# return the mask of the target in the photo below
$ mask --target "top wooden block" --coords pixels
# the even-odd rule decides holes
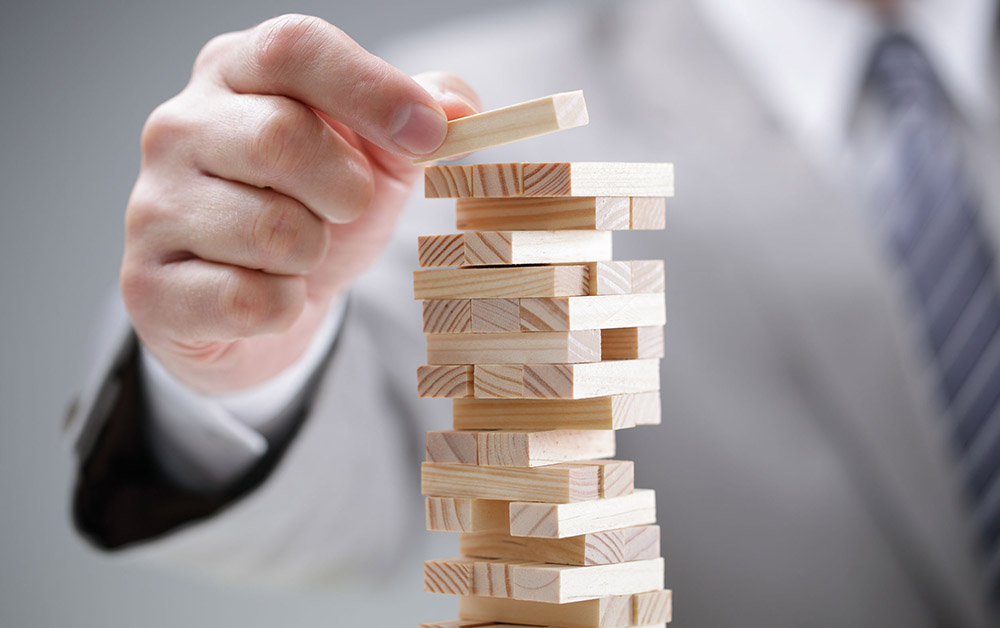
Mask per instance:
[[[505,144],[562,130],[586,125],[589,120],[582,90],[556,94],[506,107],[453,120],[448,123],[446,138],[435,152],[413,161],[414,165],[438,159],[460,155],[477,150]]]
[[[636,163],[564,162],[560,163],[503,163],[468,165],[433,166],[425,168],[425,198],[508,197],[673,197],[673,165],[668,163]]]

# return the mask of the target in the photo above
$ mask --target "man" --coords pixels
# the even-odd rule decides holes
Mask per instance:
[[[407,68],[445,67],[482,88],[483,100],[497,106],[556,91],[583,88],[594,122],[585,129],[491,151],[488,160],[675,161],[679,191],[664,233],[619,238],[618,258],[666,258],[669,325],[663,372],[664,426],[621,433],[619,456],[637,461],[638,483],[658,490],[668,581],[678,598],[678,623],[717,626],[990,626],[991,530],[992,393],[998,386],[991,318],[997,277],[989,254],[1000,230],[1000,126],[997,115],[996,3],[985,0],[893,2],[771,0],[752,4],[706,0],[699,3],[628,3],[517,16],[435,36],[396,61]],[[442,406],[415,400],[413,368],[422,361],[416,305],[407,303],[415,233],[448,233],[447,209],[414,200],[388,249],[378,257],[419,174],[407,158],[434,150],[447,119],[478,109],[477,95],[455,75],[427,75],[415,83],[320,20],[290,16],[214,40],[202,51],[187,89],[152,115],[143,135],[144,164],[128,209],[121,287],[141,349],[125,337],[76,421],[83,463],[74,507],[80,529],[102,547],[123,547],[226,577],[282,582],[317,582],[361,565],[390,562],[421,520],[415,474],[419,434],[444,416]],[[945,246],[929,246],[933,280],[911,263],[908,234],[936,234],[937,215],[966,226]],[[962,338],[939,343],[938,310],[953,314]],[[942,306],[928,309],[922,290],[940,285]],[[985,288],[952,297],[971,272]]]

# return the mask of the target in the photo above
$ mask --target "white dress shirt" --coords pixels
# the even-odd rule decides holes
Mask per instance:
[[[921,44],[935,66],[947,93],[962,117],[975,118],[994,106],[987,91],[990,48],[998,4],[996,0],[915,0],[904,2],[890,24],[861,0],[701,0],[697,3],[710,26],[747,74],[772,112],[829,176],[857,182],[862,190],[869,187],[870,170],[857,167],[877,161],[880,148],[878,123],[857,122],[866,97],[864,80],[871,51],[881,35],[890,27],[909,33]],[[275,378],[251,389],[225,395],[206,395],[195,392],[172,377],[149,353],[143,350],[142,371],[150,403],[154,455],[169,477],[187,488],[213,490],[235,481],[268,451],[268,437],[286,428],[300,402],[303,389],[337,335],[344,304],[338,304],[330,313],[302,358]]]

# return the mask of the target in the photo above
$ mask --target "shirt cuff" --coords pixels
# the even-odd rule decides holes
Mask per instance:
[[[213,492],[225,489],[251,469],[268,452],[268,439],[276,437],[289,427],[303,401],[305,389],[310,377],[320,366],[339,329],[345,309],[345,299],[340,299],[333,303],[306,350],[298,360],[273,378],[250,388],[223,394],[205,394],[195,390],[177,380],[142,346],[140,368],[148,400],[150,445],[156,461],[169,479],[184,488],[198,492]]]

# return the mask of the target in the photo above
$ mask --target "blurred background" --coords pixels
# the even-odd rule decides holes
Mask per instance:
[[[4,4],[0,28],[0,323],[3,341],[0,360],[0,627],[208,626],[345,625],[366,619],[365,607],[379,605],[384,618],[385,600],[361,587],[337,591],[283,592],[236,589],[93,552],[73,534],[67,511],[73,459],[59,437],[63,416],[86,374],[90,335],[103,300],[118,277],[124,207],[139,166],[138,134],[149,111],[184,87],[196,52],[213,34],[245,28],[282,12],[315,13],[341,27],[364,46],[376,52],[387,42],[450,20],[498,8],[496,4],[437,0],[302,1],[294,3],[260,0],[173,0],[169,2],[98,0],[83,2],[37,0]],[[454,615],[453,599],[422,594],[420,565],[414,562],[409,573],[399,573],[406,595],[393,601],[397,626]],[[540,4],[537,0],[505,0],[499,10],[510,11]]]

